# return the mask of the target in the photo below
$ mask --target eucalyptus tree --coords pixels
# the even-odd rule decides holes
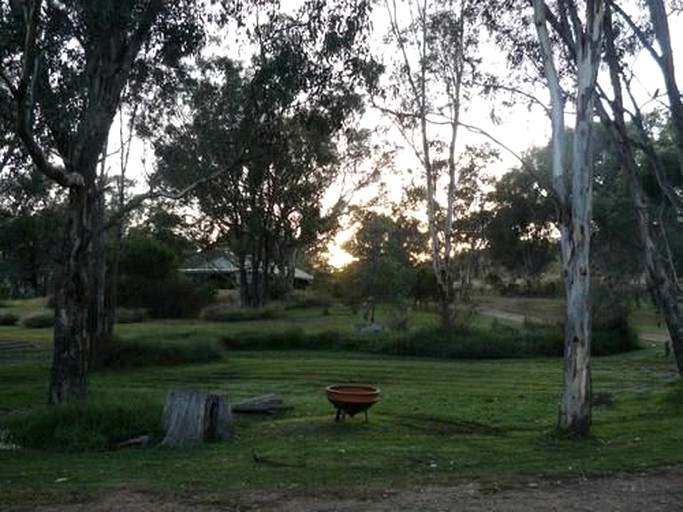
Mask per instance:
[[[254,56],[244,67],[225,58],[206,62],[197,83],[189,88],[181,120],[170,123],[154,144],[159,160],[159,178],[178,188],[205,176],[216,176],[212,181],[196,188],[190,194],[203,214],[213,221],[216,241],[228,243],[238,259],[241,302],[244,306],[261,306],[267,300],[270,281],[274,276],[291,276],[297,250],[315,243],[318,237],[335,226],[336,216],[323,213],[322,198],[336,178],[340,166],[337,142],[344,137],[351,147],[365,140],[353,128],[354,115],[362,109],[361,90],[375,82],[379,68],[364,53],[369,22],[369,2],[307,2],[296,13],[272,12],[253,31]]]
[[[501,177],[488,197],[493,206],[488,223],[485,228],[485,237],[487,241],[487,253],[493,262],[501,265],[515,276],[523,277],[527,284],[527,291],[531,292],[535,289],[539,279],[557,255],[554,233],[555,208],[551,196],[537,180],[535,174],[522,167],[513,169]],[[527,157],[538,161],[543,151],[537,150]],[[536,162],[534,166],[543,165]]]
[[[653,173],[662,196],[680,216],[683,212],[680,187],[674,186],[671,175],[665,168],[661,154],[655,143],[640,104],[634,94],[632,80],[625,64],[629,49],[638,48],[638,43],[646,48],[661,68],[670,103],[668,109],[679,158],[683,158],[677,125],[680,114],[680,99],[675,79],[671,74],[673,65],[665,13],[659,1],[647,2],[651,10],[652,24],[643,26],[633,21],[633,16],[628,14],[614,2],[609,2],[605,27],[608,35],[605,47],[605,60],[609,74],[609,92],[601,91],[598,104],[598,113],[616,147],[629,187],[635,210],[641,244],[643,248],[644,265],[650,290],[657,306],[664,318],[671,338],[679,373],[683,374],[683,315],[678,304],[678,285],[675,264],[668,255],[670,247],[667,234],[655,213],[655,205],[644,184],[640,154],[644,157]],[[652,45],[651,34],[656,36],[662,55],[657,54]],[[636,128],[629,131],[629,126]]]
[[[387,100],[379,107],[393,122],[421,165],[425,192],[431,260],[438,284],[441,327],[448,328],[453,320],[456,248],[454,228],[454,221],[460,175],[458,171],[458,135],[461,124],[461,114],[473,85],[476,68],[479,31],[477,12],[478,3],[468,0],[414,0],[398,4],[395,0],[385,0],[384,4],[389,23],[388,42],[397,56],[393,63],[386,94]]]
[[[59,277],[55,292],[56,316],[49,402],[58,404],[86,397],[90,341],[89,310],[90,288],[88,276],[93,238],[99,228],[94,224],[98,192],[96,184],[97,169],[117,108],[121,104],[126,86],[140,84],[178,68],[183,58],[196,52],[204,40],[204,8],[199,1],[185,0],[171,3],[158,0],[116,0],[44,2],[40,0],[23,1],[5,1],[0,4],[0,97],[4,112],[12,118],[14,136],[29,156],[36,170],[57,184],[67,206],[67,215]]]
[[[350,273],[353,277],[352,281],[353,293],[358,294],[361,299],[380,302],[397,304],[408,298],[416,283],[418,258],[424,243],[424,234],[420,232],[418,224],[415,220],[399,216],[394,218],[384,214],[369,211],[367,212],[358,212],[357,219],[359,227],[353,237],[344,245],[344,249],[357,259],[345,268],[345,272]]]
[[[589,435],[591,422],[591,386],[590,363],[591,321],[590,298],[590,246],[592,203],[592,142],[594,99],[602,46],[605,5],[604,0],[586,0],[585,5],[585,20],[581,19],[579,2],[561,2],[554,14],[544,0],[533,0],[534,18],[543,60],[543,67],[551,99],[553,189],[560,213],[559,224],[567,306],[565,325],[564,382],[558,428],[572,435],[583,437]],[[575,64],[572,96],[575,100],[575,123],[572,154],[571,171],[565,160],[565,97],[556,61],[556,51],[550,35],[549,24],[566,42]]]

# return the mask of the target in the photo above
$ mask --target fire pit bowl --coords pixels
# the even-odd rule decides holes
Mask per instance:
[[[338,421],[342,420],[347,414],[352,417],[357,413],[364,412],[366,421],[367,421],[367,410],[379,400],[380,396],[380,390],[374,386],[367,384],[336,384],[327,386],[326,393],[328,400],[334,405],[337,410],[335,419]]]

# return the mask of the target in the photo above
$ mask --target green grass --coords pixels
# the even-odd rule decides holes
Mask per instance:
[[[147,366],[163,366],[212,362],[220,360],[224,353],[219,343],[211,338],[193,336],[182,339],[175,339],[163,340],[158,338],[126,340],[114,339],[105,351],[102,357],[101,365],[106,368],[123,368]]]
[[[583,442],[561,440],[554,435],[562,368],[561,359],[446,360],[330,351],[227,351],[219,361],[184,365],[102,370],[90,375],[90,407],[59,417],[46,413],[51,330],[0,325],[0,339],[33,341],[44,349],[11,357],[0,357],[0,422],[30,431],[38,439],[62,439],[40,449],[0,450],[0,505],[66,501],[75,495],[95,493],[108,486],[130,483],[150,490],[224,501],[240,491],[265,490],[360,493],[395,486],[449,483],[461,479],[524,475],[575,476],[683,462],[683,385],[675,372],[673,360],[664,358],[660,347],[592,360],[594,391],[612,394],[614,406],[594,408],[593,438]],[[224,392],[232,402],[275,391],[295,410],[275,418],[238,418],[236,440],[180,451],[157,448],[101,451],[142,428],[134,420],[145,410],[143,426],[158,436],[160,412],[168,389],[193,388]],[[184,339],[219,339],[299,332],[306,336],[335,332],[353,333],[360,320],[338,305],[325,314],[321,308],[287,310],[283,318],[234,324],[181,320],[116,325],[117,336],[148,354],[155,344],[174,346]],[[368,425],[358,417],[338,424],[333,421],[333,410],[323,394],[326,384],[349,381],[374,383],[382,389],[382,399],[371,411]],[[552,313],[559,301],[524,299],[510,306],[533,316]],[[435,324],[434,314],[412,311],[408,325],[427,329]],[[23,315],[45,306],[43,301],[11,302],[6,309]],[[491,319],[476,318],[474,329],[491,327]],[[78,446],[79,432],[95,432]],[[158,363],[144,354],[144,364]],[[97,446],[97,451],[72,451]],[[644,314],[640,325],[650,325]]]
[[[593,439],[582,442],[561,440],[552,434],[556,418],[562,362],[558,359],[449,361],[328,352],[232,352],[221,363],[96,372],[91,379],[91,400],[97,404],[148,403],[160,410],[168,389],[193,388],[220,391],[233,401],[277,391],[295,410],[283,416],[271,418],[240,418],[237,423],[238,439],[188,450],[153,448],[102,452],[64,453],[57,445],[45,450],[0,451],[0,494],[8,503],[67,499],[73,493],[93,493],[104,487],[130,482],[151,490],[225,500],[239,491],[270,490],[359,493],[394,486],[448,483],[465,478],[517,476],[528,474],[562,477],[683,462],[680,433],[683,429],[683,389],[670,360],[664,359],[657,349],[646,350],[592,360],[594,390],[613,394],[614,406],[594,408]],[[37,409],[44,404],[48,364],[38,356],[1,367],[0,410]],[[382,399],[370,412],[367,425],[359,416],[341,423],[333,422],[333,410],[323,394],[326,384],[349,381],[373,383],[382,389]],[[267,462],[254,462],[254,453]]]
[[[483,301],[483,302],[498,310],[519,315],[531,317],[535,319],[543,319],[546,323],[554,324],[561,321],[564,317],[564,300],[560,298],[513,297],[490,297]]]
[[[667,333],[667,329],[662,315],[658,313],[650,301],[641,301],[641,303],[632,305],[630,313],[630,320],[635,327],[640,331],[658,333]]]

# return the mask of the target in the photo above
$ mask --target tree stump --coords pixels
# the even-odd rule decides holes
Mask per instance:
[[[231,408],[226,398],[221,395],[194,390],[172,390],[167,393],[163,416],[163,424],[165,435],[161,445],[171,447],[187,447],[228,438],[233,435],[233,421]]]

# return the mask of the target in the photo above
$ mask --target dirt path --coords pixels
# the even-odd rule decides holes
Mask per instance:
[[[683,466],[675,466],[634,473],[621,473],[606,477],[557,481],[529,479],[503,484],[491,481],[485,483],[467,482],[453,486],[398,489],[391,489],[375,495],[348,498],[302,495],[290,496],[273,493],[252,493],[239,496],[230,503],[210,505],[161,497],[123,487],[107,491],[100,498],[85,503],[36,507],[16,507],[2,510],[16,512],[30,510],[42,512],[112,512],[116,511],[143,512],[157,511],[161,512],[260,511],[289,512],[379,512],[412,511],[429,512],[452,511],[482,512],[499,511],[521,512],[536,511],[662,512],[683,511]]]
[[[478,313],[490,317],[509,322],[521,324],[527,321],[540,325],[544,322],[538,318],[503,310],[500,303],[490,302],[482,305],[477,308]],[[653,343],[663,344],[669,341],[670,337],[667,333],[657,332],[641,332],[637,334],[642,341]]]

